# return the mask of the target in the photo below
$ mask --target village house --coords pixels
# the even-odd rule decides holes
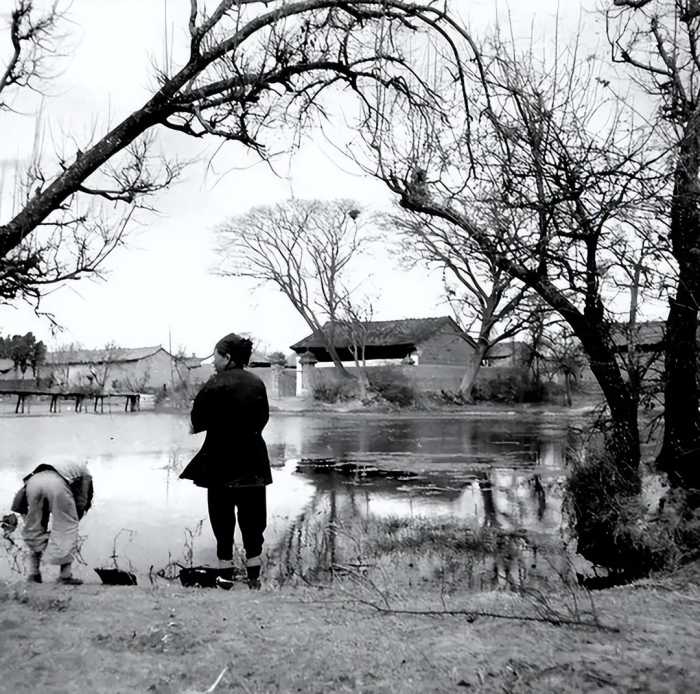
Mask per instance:
[[[353,351],[357,351],[358,361],[372,371],[388,366],[401,371],[402,375],[417,390],[438,392],[442,389],[455,390],[459,387],[466,366],[475,355],[475,343],[450,316],[404,319],[385,321],[369,321],[350,327],[346,324],[328,322],[321,328],[326,335],[332,335],[333,343],[340,359],[352,374],[356,369]],[[334,369],[317,367],[331,367],[333,363],[322,335],[318,330],[290,347],[297,354],[296,395],[304,395],[320,386],[330,384],[340,378]]]
[[[629,358],[630,347],[631,345],[639,363],[645,371],[644,377],[646,381],[659,379],[662,375],[664,364],[665,337],[666,323],[662,320],[638,322],[631,331],[627,323],[620,323],[613,326],[612,335],[615,350],[619,357],[619,362],[627,362]],[[577,380],[581,383],[592,383],[596,381],[595,377],[586,359]],[[698,343],[700,346],[700,334],[698,334]]]
[[[41,378],[53,385],[63,387],[81,387],[94,386],[113,391],[125,390],[130,391],[152,391],[171,388],[190,381],[192,371],[201,365],[201,360],[195,357],[178,358],[159,346],[132,348],[110,348],[98,350],[79,349],[63,351],[49,352],[41,369]]]
[[[401,363],[419,365],[449,365],[462,366],[467,364],[475,349],[475,343],[450,316],[363,322],[354,331],[345,323],[325,323],[321,330],[327,335],[333,333],[333,343],[342,362],[353,363],[353,348],[363,349],[366,362]],[[299,356],[309,353],[321,366],[332,364],[332,359],[325,346],[323,335],[316,331],[289,347]]]
[[[645,321],[635,325],[634,330],[630,330],[627,324],[616,324],[613,330],[613,338],[617,352],[621,354],[627,353],[631,342],[638,352],[660,354],[664,351],[665,333],[666,325],[665,321]]]

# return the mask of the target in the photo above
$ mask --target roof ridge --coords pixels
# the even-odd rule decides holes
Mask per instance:
[[[371,324],[382,323],[395,323],[411,321],[426,321],[449,320],[454,321],[454,317],[447,315],[439,315],[441,316],[418,317],[403,318],[360,321],[358,322]],[[336,319],[335,321],[327,320],[323,325],[327,325],[334,322],[337,323],[344,323],[345,321]]]

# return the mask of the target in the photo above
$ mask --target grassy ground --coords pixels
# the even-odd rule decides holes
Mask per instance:
[[[588,622],[593,619],[586,596],[566,593],[553,594],[544,602],[503,592],[441,595],[437,587],[416,589],[409,600],[389,599],[391,608],[469,610],[472,615],[426,615],[382,613],[367,603],[385,604],[375,592],[355,580],[327,588],[270,589],[253,592],[242,586],[229,591],[184,588],[164,581],[153,587],[110,588],[94,585],[73,588],[50,585],[0,584],[0,691],[16,694],[40,692],[72,693],[153,692],[158,694],[204,692],[684,692],[700,691],[700,565],[666,577],[593,594],[596,617],[610,629],[480,616],[479,612],[536,617],[564,618]]]

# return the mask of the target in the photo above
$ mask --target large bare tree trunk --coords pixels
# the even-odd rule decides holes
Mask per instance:
[[[460,395],[465,399],[470,402],[472,401],[472,390],[478,376],[484,356],[488,347],[487,343],[479,341],[477,347],[468,364],[465,372],[462,378],[459,389]]]
[[[672,486],[700,490],[700,421],[697,380],[698,351],[697,347],[698,303],[700,296],[700,192],[698,178],[700,171],[700,114],[696,111],[687,124],[676,167],[671,216],[671,237],[673,254],[679,265],[679,275],[676,296],[671,300],[666,331],[665,369],[666,373],[665,398],[665,423],[663,447],[657,462],[667,472]],[[694,493],[695,507],[700,501],[700,491]]]
[[[592,326],[590,322],[571,316],[569,322],[584,348],[589,358],[591,369],[602,390],[610,412],[611,429],[606,442],[606,449],[612,460],[618,479],[617,487],[626,494],[633,495],[641,492],[641,479],[639,474],[640,456],[640,440],[638,424],[638,410],[637,403],[629,386],[622,376],[611,341],[606,339],[605,330],[602,326]]]
[[[697,310],[690,292],[681,278],[676,296],[672,301],[667,321],[666,344],[665,424],[663,445],[657,461],[660,468],[667,472],[672,486],[700,490],[700,429],[698,421],[697,362]]]
[[[353,379],[352,375],[343,364],[341,359],[335,346],[335,330],[331,329],[330,334],[326,335],[321,326],[318,329],[325,344],[326,349],[333,362],[334,366],[343,377],[349,379]]]

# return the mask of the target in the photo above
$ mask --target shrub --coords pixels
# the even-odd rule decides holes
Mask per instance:
[[[523,389],[521,378],[513,375],[508,375],[494,380],[487,380],[479,381],[472,387],[472,396],[475,401],[486,401],[512,403],[520,400],[522,395]]]
[[[389,365],[386,366],[374,367],[368,371],[368,376],[370,389],[385,400],[393,404],[403,407],[409,406],[414,404],[416,400],[416,393],[408,378],[401,368]]]
[[[600,446],[589,443],[586,448],[586,462],[576,464],[566,481],[565,504],[571,517],[579,553],[594,564],[631,579],[647,575],[651,571],[666,567],[674,561],[677,550],[674,538],[675,528],[671,517],[650,514],[633,485],[620,473],[609,452]]]
[[[332,403],[340,401],[346,401],[354,398],[357,394],[357,387],[355,382],[347,381],[337,381],[339,382],[319,383],[313,387],[313,398],[321,402]]]

